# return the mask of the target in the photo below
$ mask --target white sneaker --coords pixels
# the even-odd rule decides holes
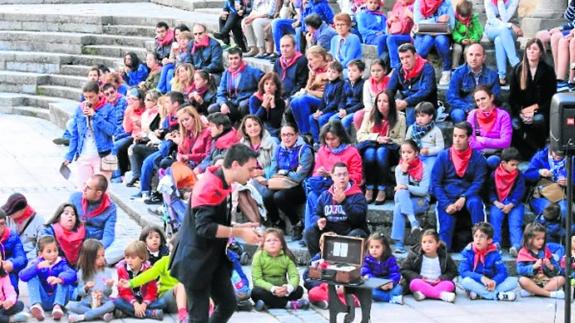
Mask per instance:
[[[421,301],[425,299],[427,297],[421,292],[417,291],[413,293],[413,296],[416,301]]]
[[[389,303],[394,304],[402,305],[404,304],[403,300],[403,296],[401,295],[397,295],[399,296],[394,296],[390,299]]]
[[[451,292],[441,292],[440,295],[440,299],[446,302],[452,303],[455,301],[456,295],[455,293]]]
[[[511,291],[507,292],[499,292],[497,295],[497,299],[501,301],[514,301],[516,300],[516,296],[515,292]]]
[[[467,294],[470,300],[477,300],[478,298],[478,297],[477,293],[476,293],[472,291],[467,291]]]
[[[439,84],[441,86],[445,86],[449,85],[451,76],[451,72],[449,71],[442,71],[442,75],[440,79]]]
[[[517,258],[518,252],[518,250],[514,247],[510,247],[509,252],[509,253],[513,258]]]
[[[564,299],[565,297],[564,291],[562,290],[556,290],[558,291],[550,292],[550,297],[553,298],[560,299]]]

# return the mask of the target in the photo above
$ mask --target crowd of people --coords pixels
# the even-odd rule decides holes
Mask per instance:
[[[69,145],[63,165],[74,165],[74,182],[83,190],[72,195],[69,204],[63,205],[47,227],[28,206],[21,219],[6,208],[6,222],[18,232],[19,242],[8,229],[3,235],[3,266],[17,294],[18,273],[31,289],[31,314],[39,320],[50,309],[56,319],[67,309],[70,321],[113,318],[114,308],[130,316],[161,318],[163,311],[177,312],[181,320],[210,306],[192,287],[180,285],[168,270],[167,244],[160,230],[143,234],[140,242],[121,247],[114,238],[116,217],[115,206],[106,193],[109,180],[137,188],[132,198],[159,205],[167,192],[178,190],[182,199],[212,206],[222,203],[220,193],[232,194],[233,210],[239,210],[255,225],[268,227],[253,262],[253,299],[257,307],[307,307],[293,257],[286,246],[284,234],[289,228],[292,239],[306,246],[312,258],[320,254],[322,237],[325,233],[369,238],[364,273],[370,275],[393,272],[393,284],[373,292],[377,300],[399,302],[401,274],[418,300],[428,297],[454,301],[452,279],[458,275],[447,252],[463,250],[465,261],[458,270],[470,298],[513,300],[517,281],[507,278],[494,251],[506,248],[518,261],[521,278],[518,283],[529,293],[560,298],[560,269],[545,246],[567,239],[561,228],[567,214],[565,156],[547,146],[551,97],[557,92],[573,89],[573,76],[566,80],[575,1],[571,1],[565,15],[568,23],[527,40],[522,58],[517,55],[516,38],[523,34],[515,19],[518,0],[484,0],[488,20],[481,23],[469,0],[459,0],[454,7],[449,0],[397,0],[390,13],[383,12],[383,3],[376,0],[355,1],[344,4],[336,15],[324,0],[280,1],[271,0],[229,1],[220,16],[220,30],[211,36],[203,24],[170,26],[162,21],[156,25],[156,48],[142,60],[134,53],[126,53],[120,72],[101,65],[90,69],[80,103],[57,142]],[[215,196],[200,196],[207,178],[221,180],[228,152],[240,145],[258,154],[248,179],[222,184]],[[381,204],[394,201],[391,235],[371,234],[367,219],[368,204]],[[454,125],[452,138],[445,138],[439,125],[437,85],[448,85],[445,106]],[[497,71],[486,66],[486,51],[481,42],[484,24],[486,37],[494,43]],[[273,72],[265,73],[243,59],[248,56],[273,61]],[[406,253],[406,241],[421,247],[399,268],[392,255]],[[376,45],[378,57],[367,67],[362,58],[362,44]],[[322,305],[327,293],[325,286],[309,286],[310,301]],[[419,217],[428,211],[435,204],[437,234]],[[441,78],[437,83],[435,68],[426,58],[433,48],[441,59]],[[210,227],[200,234],[202,242],[229,237]],[[535,215],[538,225],[523,223],[527,205]],[[122,260],[117,266],[119,281],[114,282],[106,265]],[[553,53],[554,69],[544,61],[547,44]],[[214,313],[227,317],[217,309],[230,299],[219,294]],[[112,285],[119,288],[119,297],[111,298]],[[173,188],[162,184],[166,177],[173,178]],[[509,85],[509,99],[502,94],[502,85]],[[430,24],[446,32],[425,31]],[[530,161],[524,172],[518,169],[522,161]],[[14,308],[7,316],[21,311],[20,302]]]

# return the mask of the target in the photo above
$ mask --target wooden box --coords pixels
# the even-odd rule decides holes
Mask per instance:
[[[309,277],[313,279],[323,279],[345,284],[357,282],[361,280],[360,270],[362,265],[365,242],[363,238],[340,236],[331,236],[325,235],[323,243],[321,256],[325,263],[318,266],[311,266],[309,269]]]

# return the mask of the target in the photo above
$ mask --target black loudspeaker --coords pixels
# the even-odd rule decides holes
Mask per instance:
[[[567,152],[568,151],[575,152],[575,93],[557,93],[552,98],[550,110],[550,145],[552,150]]]

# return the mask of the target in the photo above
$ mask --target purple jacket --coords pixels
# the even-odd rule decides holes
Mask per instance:
[[[373,277],[383,278],[392,280],[394,286],[398,284],[401,278],[400,269],[394,256],[389,256],[385,261],[380,261],[369,255],[366,255],[363,264],[361,268],[361,273],[362,277],[367,276],[370,278]]]
[[[48,284],[47,277],[54,276],[62,279],[64,285],[70,285],[75,283],[77,279],[77,275],[74,269],[71,268],[63,257],[59,257],[55,264],[48,268],[38,268],[38,264],[45,259],[42,257],[38,257],[30,262],[26,268],[20,271],[19,276],[22,281],[26,282],[35,277],[38,276],[41,284],[46,292],[50,294],[54,293],[56,286]]]
[[[500,108],[496,108],[497,114],[496,120],[491,130],[487,133],[482,129],[479,130],[481,140],[478,140],[476,133],[476,129],[480,127],[475,117],[478,109],[471,110],[466,121],[471,124],[473,131],[470,143],[471,148],[478,150],[491,149],[504,149],[510,147],[512,136],[512,126],[511,119],[508,112]]]

